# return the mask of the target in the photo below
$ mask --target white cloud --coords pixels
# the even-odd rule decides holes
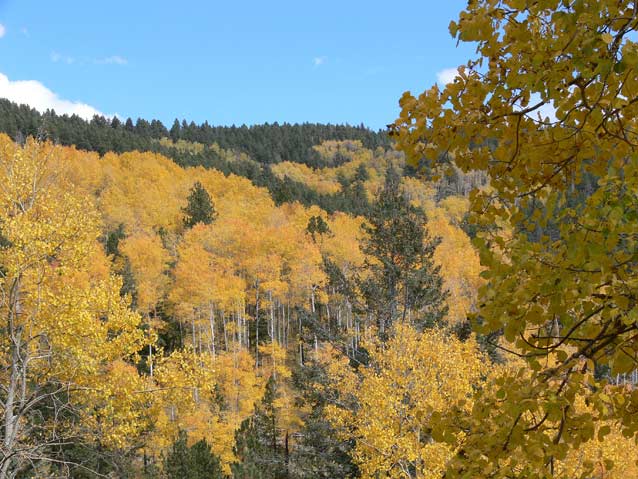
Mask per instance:
[[[548,117],[550,122],[555,122],[557,121],[556,112],[556,108],[554,108],[553,103],[549,104],[546,104],[539,108],[539,113],[540,111],[541,118],[546,119],[544,118]]]
[[[556,110],[552,102],[543,105],[537,109],[527,114],[528,117],[538,122],[539,114],[542,122],[547,118],[551,122],[557,122],[556,114]],[[525,108],[535,105],[541,101],[541,97],[539,93],[531,93],[529,101]],[[520,104],[515,105],[515,109],[520,111],[524,109]]]
[[[125,65],[129,62],[128,61],[127,59],[118,55],[115,55],[103,58],[94,60],[94,63],[99,64],[108,64]]]
[[[440,71],[436,74],[438,83],[443,86],[454,81],[454,80],[458,75],[458,68],[447,68]]]
[[[12,81],[5,75],[0,72],[0,98],[5,98],[19,104],[25,104],[41,112],[52,109],[58,114],[67,114],[71,115],[75,114],[85,119],[90,119],[95,115],[105,115],[101,112],[88,104],[63,99],[39,82],[34,80],[24,80]]]
[[[62,54],[56,51],[52,51],[50,55],[50,60],[54,63],[64,63],[69,65],[75,63],[82,64],[91,63],[99,65],[125,65],[129,62],[127,59],[119,55],[115,55],[107,57],[91,59],[83,58],[77,59],[74,57]]]
[[[327,58],[324,56],[320,56],[322,57],[317,57],[313,58],[313,65],[316,67],[318,67],[324,64]]]
[[[20,30],[21,33],[25,36],[29,37],[29,32],[27,28],[26,27],[22,27]]]
[[[6,33],[6,29],[4,25],[2,24],[0,24],[0,38],[4,37]]]
[[[50,55],[50,57],[51,61],[55,63],[62,62],[68,64],[73,64],[76,60],[72,57],[63,55],[57,52],[53,51]]]
[[[556,110],[552,104],[548,103],[543,105],[536,110],[527,114],[528,117],[538,122],[538,116],[540,113],[541,121],[544,121],[547,117],[551,123],[557,121],[556,114]],[[436,73],[438,85],[443,86],[453,82],[458,75],[458,68],[447,68]],[[527,107],[540,102],[541,98],[538,93],[531,94]],[[519,111],[525,109],[519,104],[514,105],[514,109]]]

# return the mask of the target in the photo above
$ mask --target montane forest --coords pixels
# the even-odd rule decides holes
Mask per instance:
[[[0,99],[0,479],[78,478],[187,479],[638,479],[638,4],[628,0],[471,0],[448,27],[454,40],[474,52],[449,83],[397,97],[401,114],[378,132],[363,125],[277,122],[242,126],[95,115],[91,120]]]

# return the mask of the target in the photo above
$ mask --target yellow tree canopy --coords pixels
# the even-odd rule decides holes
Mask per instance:
[[[486,372],[485,358],[479,353],[476,343],[472,340],[463,343],[439,330],[429,330],[421,334],[409,325],[397,324],[388,343],[374,342],[366,345],[370,353],[370,366],[359,368],[360,374],[342,368],[332,371],[337,380],[341,396],[355,404],[351,408],[329,407],[331,422],[348,438],[354,438],[356,445],[352,456],[364,478],[388,477],[393,478],[440,478],[455,449],[446,443],[433,441],[429,416],[435,412],[442,412],[458,401],[465,401],[465,408],[470,408],[473,388]]]
[[[154,234],[138,233],[125,239],[120,246],[120,251],[128,258],[136,284],[137,300],[137,307],[140,312],[149,313],[163,296],[168,283],[168,278],[166,274],[170,257],[168,253],[164,248],[160,237]]]
[[[600,382],[591,379],[596,365],[610,366],[612,375],[630,372],[638,365],[638,310],[636,254],[638,247],[638,137],[638,56],[636,4],[632,1],[568,1],[472,0],[450,26],[450,33],[460,41],[475,43],[477,53],[443,89],[435,86],[416,97],[406,92],[401,100],[402,112],[393,129],[399,146],[410,162],[438,166],[439,159],[451,157],[463,172],[486,171],[490,187],[472,194],[473,223],[481,231],[477,240],[486,281],[480,295],[480,323],[484,332],[503,331],[506,338],[527,361],[534,375],[513,378],[511,399],[501,405],[487,402],[471,431],[467,453],[452,465],[447,477],[476,477],[490,468],[491,477],[509,477],[511,464],[528,464],[528,477],[551,477],[556,469],[556,459],[565,454],[565,447],[578,448],[584,440],[592,439],[596,423],[609,419],[621,421],[624,434],[634,437],[638,429],[638,394]],[[581,413],[571,405],[576,392],[585,396],[595,414]],[[545,417],[557,418],[558,424],[546,421]],[[522,414],[531,407],[533,415]],[[489,435],[484,430],[497,426]]]
[[[100,233],[98,214],[92,199],[79,192],[63,177],[66,166],[63,150],[50,144],[29,140],[24,147],[16,146],[6,135],[0,135],[0,233],[2,237],[0,287],[1,295],[0,310],[6,326],[0,340],[1,383],[4,389],[1,420],[4,433],[4,448],[0,465],[1,475],[20,470],[35,454],[47,461],[45,446],[63,440],[62,436],[84,437],[87,441],[96,440],[109,447],[123,447],[136,439],[149,424],[142,400],[128,397],[116,385],[126,383],[130,389],[143,389],[144,383],[135,369],[127,366],[146,343],[140,328],[140,317],[129,309],[125,299],[120,297],[121,280],[109,274],[105,257],[97,241]],[[91,424],[102,424],[108,412],[109,427],[84,427]],[[39,407],[51,407],[49,418],[42,418]]]

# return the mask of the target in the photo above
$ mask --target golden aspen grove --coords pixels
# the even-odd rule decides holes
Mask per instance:
[[[158,120],[133,122],[96,115],[92,120],[0,101],[0,479],[59,478],[212,479],[638,479],[638,3],[627,0],[470,0],[448,28],[453,40],[475,52],[449,82],[400,97],[400,115],[383,132],[345,125],[295,124],[220,127],[177,121],[169,130]]]

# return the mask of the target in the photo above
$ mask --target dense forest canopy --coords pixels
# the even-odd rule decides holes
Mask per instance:
[[[318,167],[320,160],[311,147],[328,140],[360,140],[366,148],[374,150],[378,147],[388,148],[391,144],[387,133],[383,131],[374,132],[363,125],[356,126],[306,123],[300,124],[277,123],[248,126],[213,126],[206,122],[199,124],[176,119],[169,130],[161,121],[154,119],[149,121],[141,118],[124,120],[117,117],[94,116],[89,122],[76,115],[59,115],[50,110],[42,113],[26,105],[19,105],[0,98],[0,130],[15,139],[29,136],[51,140],[64,145],[74,145],[82,149],[103,154],[109,151],[120,152],[136,150],[143,151],[154,151],[158,148],[157,141],[168,137],[174,142],[183,141],[208,145],[216,144],[223,149],[234,150],[247,154],[257,162],[264,164],[292,161]]]
[[[402,112],[387,134],[360,127],[314,124],[219,127],[176,121],[169,130],[161,122],[60,116],[0,100],[0,166],[0,479],[53,477],[297,479],[327,478],[468,479],[616,479],[638,477],[638,341],[638,252],[637,51],[638,9],[633,2],[479,0],[470,2],[449,30],[458,41],[475,43],[476,54],[449,84],[401,97]]]
[[[32,137],[103,154],[107,152],[150,151],[169,157],[182,166],[202,166],[245,177],[257,185],[268,188],[276,202],[299,201],[306,205],[317,205],[330,212],[337,210],[360,214],[369,206],[360,198],[353,197],[357,191],[315,188],[293,171],[284,167],[276,169],[278,164],[296,164],[310,172],[316,168],[331,168],[350,162],[354,148],[345,146],[334,151],[322,152],[316,147],[324,142],[352,141],[378,154],[392,150],[387,132],[374,132],[362,126],[310,124],[281,124],[225,127],[176,121],[170,131],[158,120],[147,121],[139,118],[134,122],[130,118],[123,122],[117,116],[110,119],[98,116],[87,122],[78,116],[58,115],[52,111],[41,113],[25,105],[19,105],[0,98],[0,130],[18,142]]]
[[[19,319],[9,325],[6,347],[21,358],[7,384],[17,384],[13,399],[16,434],[9,446],[16,452],[5,460],[6,468],[30,474],[81,474],[84,469],[115,475],[164,474],[173,466],[161,458],[192,454],[179,444],[207,446],[223,474],[268,470],[275,457],[287,477],[303,477],[309,464],[327,470],[358,470],[330,419],[328,398],[317,387],[336,388],[327,372],[327,357],[357,364],[370,362],[367,342],[377,335],[378,293],[397,305],[398,317],[427,317],[431,306],[416,298],[440,296],[440,302],[452,298],[444,321],[452,332],[465,322],[465,314],[475,307],[480,264],[461,225],[469,204],[465,198],[449,196],[438,201],[436,187],[401,175],[401,156],[365,149],[359,141],[327,142],[316,147],[321,156],[347,151],[337,175],[355,182],[361,196],[372,206],[364,218],[289,201],[278,206],[267,191],[244,178],[201,167],[183,168],[155,152],[94,153],[30,139],[22,146],[2,135],[3,179],[7,214],[2,224],[3,284],[19,289],[4,310]],[[391,239],[402,232],[391,213],[398,208],[411,211],[413,226],[425,236],[426,227],[435,231],[422,253],[414,252],[414,237],[396,244],[394,262],[385,273],[397,279],[394,291],[374,278]],[[65,321],[47,305],[63,290]],[[361,226],[370,220],[385,233],[375,235]],[[53,407],[54,419],[43,423],[35,419]],[[39,400],[24,411],[20,405],[35,395]],[[87,364],[86,376],[79,375],[75,364]],[[91,348],[109,351],[109,357],[93,354]],[[47,370],[48,362],[59,362],[59,370]],[[335,456],[324,456],[323,447],[331,449]],[[96,344],[90,348],[84,331]],[[263,413],[270,418],[260,426]],[[59,442],[75,446],[58,448]],[[66,426],[58,428],[61,415]]]

